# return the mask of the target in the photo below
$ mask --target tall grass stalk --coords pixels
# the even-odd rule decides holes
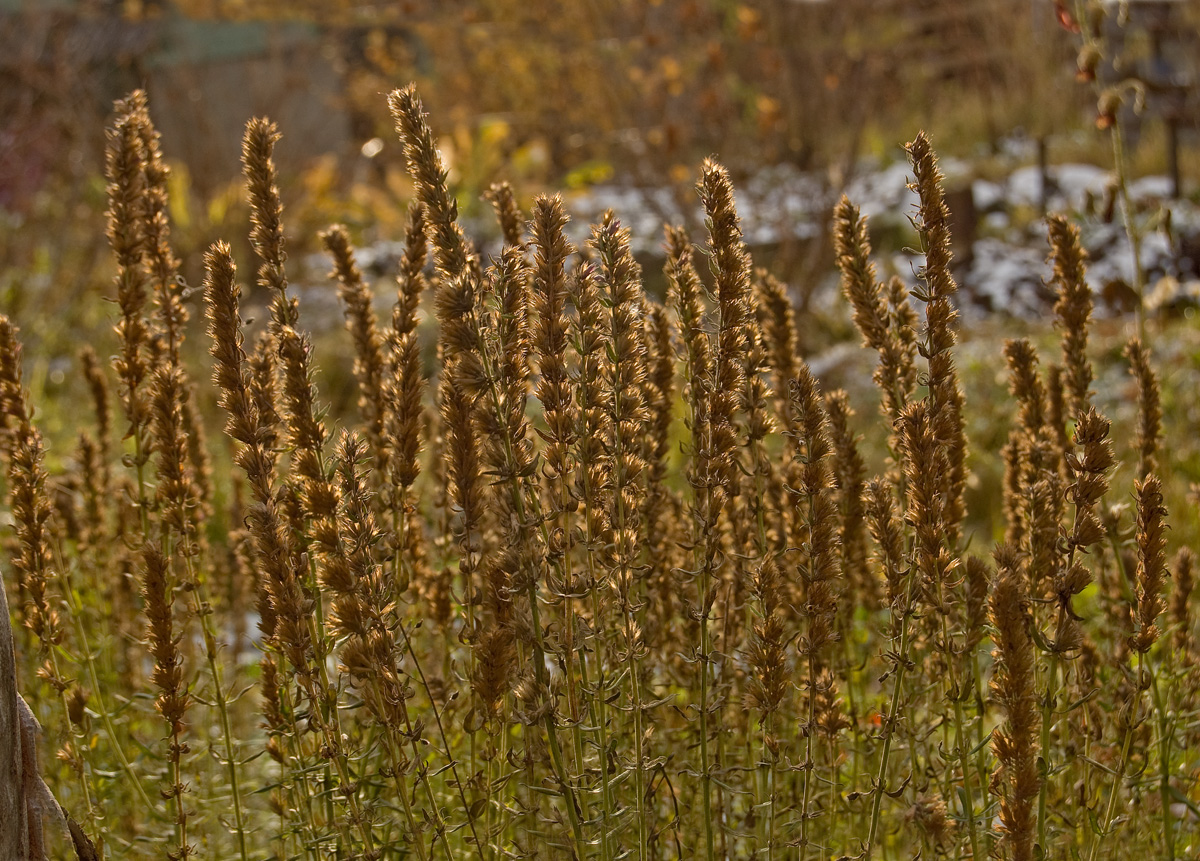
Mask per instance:
[[[1177,556],[1169,642],[1158,646],[1166,552],[1194,541],[1192,524],[1166,531],[1166,501],[1183,498],[1189,445],[1171,437],[1194,394],[1152,370],[1156,344],[1134,339],[1124,346],[1137,397],[1112,389],[1112,335],[1089,330],[1092,303],[1078,231],[1063,216],[1049,219],[1059,360],[1043,368],[1037,356],[1054,337],[1032,325],[993,368],[990,353],[959,353],[946,198],[928,138],[910,144],[924,264],[913,288],[877,273],[867,220],[848,198],[836,209],[834,236],[846,307],[874,365],[873,388],[847,372],[827,395],[807,351],[843,329],[840,310],[793,307],[787,286],[752,265],[727,169],[711,159],[698,168],[708,267],[699,273],[687,231],[667,229],[664,304],[634,258],[635,240],[612,211],[574,249],[562,198],[535,199],[526,223],[518,190],[500,183],[489,191],[505,244],[490,258],[468,238],[432,126],[413,86],[389,97],[418,201],[405,217],[391,325],[377,319],[374,287],[346,226],[324,232],[347,331],[311,333],[286,267],[287,236],[272,122],[252,120],[242,143],[257,275],[247,305],[271,305],[263,322],[245,321],[232,246],[214,242],[203,260],[207,339],[198,347],[170,236],[166,154],[141,95],[120,104],[109,140],[109,229],[116,259],[116,361],[106,367],[97,344],[60,388],[85,393],[92,425],[60,448],[55,400],[38,430],[21,378],[16,330],[0,317],[0,456],[8,482],[6,591],[19,621],[18,680],[58,757],[42,756],[49,785],[109,856],[266,858],[617,858],[1056,857],[1073,841],[1089,856],[1184,855],[1196,829],[1186,815],[1194,737],[1190,554]],[[1136,480],[1136,523],[1105,498],[1113,480]],[[114,384],[130,436],[117,447],[107,392]],[[971,547],[1003,536],[991,563]],[[213,385],[192,384],[207,360]]]

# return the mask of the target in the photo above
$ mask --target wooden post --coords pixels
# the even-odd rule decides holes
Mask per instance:
[[[24,797],[24,758],[22,748],[22,735],[16,678],[15,648],[8,605],[2,580],[0,580],[0,859],[26,859],[29,853],[28,836],[28,810]]]
[[[1036,140],[1039,183],[1039,214],[1043,219],[1047,215],[1049,203],[1050,183],[1048,160],[1048,147],[1046,135],[1039,135]]]
[[[1181,181],[1179,161],[1178,136],[1178,121],[1174,115],[1170,115],[1166,118],[1167,144],[1167,154],[1168,168],[1171,184],[1171,198],[1178,201],[1181,197]]]

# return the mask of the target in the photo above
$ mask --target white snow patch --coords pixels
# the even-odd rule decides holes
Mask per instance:
[[[1157,199],[1169,199],[1172,192],[1172,184],[1169,177],[1159,175],[1139,178],[1129,183],[1128,188],[1131,197],[1136,200]]]
[[[1039,297],[1044,279],[1049,277],[1050,269],[1040,251],[1015,245],[998,239],[980,239],[973,244],[973,260],[967,272],[963,274],[960,289],[965,297],[988,309],[1020,315],[1030,314],[1045,305]]]
[[[974,205],[977,211],[986,212],[1005,203],[1005,190],[1000,184],[986,180],[978,179],[972,183],[972,195]]]
[[[908,189],[908,183],[912,173],[911,166],[904,162],[896,162],[878,171],[861,173],[855,176],[846,189],[847,196],[860,210],[862,214],[871,217],[887,214],[892,215],[904,215],[917,200],[916,194]]]

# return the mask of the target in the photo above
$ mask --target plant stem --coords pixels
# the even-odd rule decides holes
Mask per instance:
[[[540,510],[536,488],[531,486],[529,477],[519,475],[514,467],[517,462],[511,429],[506,424],[501,434],[506,476],[503,480],[508,484],[519,528],[523,530],[536,523],[541,532],[542,546],[549,546],[548,528]],[[585,845],[576,797],[566,772],[558,737],[553,708],[547,709],[543,720],[555,775],[568,810],[576,858],[583,859]],[[539,618],[539,572],[531,569],[528,573],[529,584],[527,595],[529,600],[533,632],[533,669],[540,689],[550,695],[549,677],[545,662],[545,640]],[[477,339],[478,355],[484,372],[491,404],[496,416],[506,415],[499,389],[495,363],[487,347],[487,341],[479,316],[479,308],[473,308],[469,313],[470,325]],[[525,498],[528,491],[532,502],[527,506]],[[606,771],[602,750],[601,771]]]
[[[552,762],[563,796],[567,803],[568,813],[575,842],[575,853],[578,860],[585,857],[583,850],[585,845],[574,793],[569,784],[558,739],[553,710],[548,709],[543,721],[546,729]],[[548,685],[543,636],[540,624],[536,581],[531,581],[528,593],[531,606],[532,623],[535,634],[533,656],[536,676],[544,684]],[[607,766],[601,762],[602,770]]]
[[[482,859],[482,849],[476,829],[475,818],[471,813],[471,806],[467,801],[460,777],[457,771],[457,765],[451,754],[440,711],[431,698],[431,710],[448,759],[451,774],[468,819],[468,825],[478,852]],[[401,625],[401,632],[405,641],[406,647],[413,660],[414,666],[422,685],[428,694],[429,688],[428,683],[412,648],[411,640],[406,630]],[[448,857],[452,857],[447,847]]]
[[[718,551],[716,545],[717,537],[715,528],[707,530],[708,538],[704,561],[701,567],[699,588],[700,610],[700,653],[698,657],[700,665],[700,740],[701,776],[705,832],[705,858],[711,861],[715,858],[715,843],[712,820],[713,816],[710,766],[708,744],[708,695],[709,657],[712,646],[708,626],[710,581],[712,558]],[[712,501],[711,488],[705,493],[706,499],[704,517],[707,524]]]
[[[210,619],[211,609],[203,579],[198,576],[192,555],[185,551],[185,562],[189,584],[193,586],[192,592],[196,605],[192,610],[200,620],[205,646],[206,661],[215,687],[215,699],[219,713],[232,798],[236,838],[241,861],[248,861],[248,855],[242,798],[238,773],[237,757],[223,680],[223,674],[217,655],[218,647]]]
[[[1170,807],[1170,759],[1173,730],[1168,721],[1166,706],[1158,685],[1157,674],[1151,664],[1150,670],[1151,686],[1159,727],[1159,743],[1158,747],[1160,772],[1159,777],[1159,790],[1162,821],[1164,858],[1175,861],[1175,844],[1174,827]]]
[[[347,765],[347,759],[343,746],[336,693],[330,682],[323,654],[315,654],[318,679],[314,679],[310,667],[299,673],[298,678],[311,702],[313,715],[316,719],[330,753],[329,757],[340,783],[339,790],[361,839],[364,851],[369,854],[374,850],[370,826],[363,813]],[[319,612],[308,618],[311,639],[314,649],[324,651]],[[346,838],[349,844],[348,823],[336,816]],[[328,717],[323,713],[327,707],[329,711]]]
[[[1039,790],[1037,821],[1038,825],[1038,834],[1037,843],[1044,855],[1047,851],[1046,831],[1047,827],[1047,816],[1046,807],[1048,795],[1049,774],[1051,770],[1050,759],[1051,726],[1056,704],[1058,667],[1059,658],[1057,653],[1051,653],[1045,690],[1042,700],[1041,746],[1040,757],[1042,765],[1041,784]]]
[[[879,824],[882,796],[885,791],[891,748],[896,726],[901,695],[908,662],[907,657],[910,644],[910,629],[908,623],[909,614],[907,606],[901,615],[901,641],[896,665],[893,671],[893,687],[888,714],[883,723],[884,742],[879,769],[873,790],[871,814],[867,843],[864,855],[864,861],[870,861],[875,844]]]
[[[808,833],[808,825],[811,817],[809,810],[814,767],[812,740],[816,730],[816,654],[810,650],[808,657],[808,713],[807,717],[803,788],[803,798],[801,813],[800,861],[805,861],[809,844]]]
[[[161,819],[162,815],[156,806],[149,798],[137,774],[132,767],[119,740],[104,699],[93,655],[81,617],[82,609],[78,604],[76,594],[67,567],[60,565],[64,580],[64,593],[76,624],[76,632],[80,642],[81,650],[92,687],[92,694],[95,698],[106,734],[126,777],[132,784],[145,807],[156,819]],[[54,653],[51,649],[51,659],[54,660]]]
[[[1123,739],[1120,758],[1100,831],[1094,836],[1089,855],[1089,861],[1096,861],[1100,843],[1109,833],[1117,800],[1128,764],[1129,754],[1134,730],[1138,723],[1137,714],[1141,693],[1140,682],[1144,661],[1144,654],[1138,653],[1138,679],[1134,686],[1129,705],[1130,713]]]
[[[430,706],[449,765],[449,769],[468,820],[468,825],[478,854],[483,858],[483,848],[476,830],[475,819],[471,812],[471,807],[466,798],[455,760],[452,754],[438,706],[435,701],[408,632],[401,618],[397,626],[404,642],[405,650],[411,659],[419,680],[430,701]],[[397,571],[403,580],[403,525],[400,526],[400,546],[397,550]],[[442,826],[437,804],[426,779],[426,786],[432,808],[438,818],[438,823]],[[443,827],[442,836],[448,858],[453,858]],[[407,487],[402,490],[401,507],[407,507]],[[397,602],[400,596],[395,595]],[[414,754],[416,750],[414,738]]]
[[[1146,277],[1141,257],[1142,241],[1141,231],[1137,224],[1132,202],[1128,191],[1127,176],[1128,167],[1124,144],[1124,136],[1119,118],[1113,124],[1111,131],[1114,156],[1114,166],[1117,180],[1116,187],[1120,201],[1125,230],[1130,243],[1134,277],[1134,289],[1138,302],[1136,316],[1137,333],[1140,340],[1145,341],[1145,299]]]

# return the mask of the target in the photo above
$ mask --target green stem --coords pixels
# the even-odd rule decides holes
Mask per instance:
[[[186,857],[190,852],[187,841],[187,811],[183,796],[182,770],[180,759],[182,752],[180,733],[174,731],[171,736],[172,744],[172,750],[170,756],[170,770],[172,783],[171,792],[173,796],[176,813],[176,831],[178,850],[181,857]]]
[[[1138,678],[1134,685],[1134,690],[1129,705],[1130,711],[1128,723],[1125,729],[1118,768],[1109,797],[1101,828],[1094,837],[1089,854],[1089,861],[1096,861],[1100,844],[1109,834],[1117,799],[1121,792],[1121,787],[1127,767],[1134,730],[1138,723],[1137,714],[1141,693],[1140,682],[1144,661],[1144,654],[1138,653]]]
[[[485,827],[490,846],[492,836],[496,831],[496,805],[491,803],[492,788],[495,781],[494,769],[497,758],[496,753],[496,738],[498,734],[490,732],[490,720],[489,722],[488,753],[493,754],[487,758],[486,790],[487,794],[486,815]],[[499,849],[492,857],[498,856]]]
[[[576,859],[583,859],[585,843],[574,793],[568,780],[558,739],[553,710],[547,710],[544,720],[553,765],[560,789],[566,802],[575,844]],[[547,690],[549,682],[545,661],[544,641],[539,616],[537,585],[535,581],[531,581],[528,593],[531,606],[532,623],[535,635],[533,644],[535,674]],[[602,760],[601,765],[602,770],[606,770],[606,765]]]
[[[476,830],[475,819],[471,812],[471,807],[466,798],[455,760],[452,755],[438,706],[434,700],[427,680],[419,661],[408,632],[401,619],[397,626],[404,642],[405,649],[412,661],[419,680],[430,701],[430,706],[449,765],[449,769],[468,821],[468,826],[478,853],[483,859],[483,848]],[[445,830],[438,811],[438,806],[423,771],[422,778],[429,796],[431,807],[437,820],[448,857],[452,859],[453,855],[446,840]],[[401,545],[397,550],[397,571],[403,580],[403,519],[400,530]],[[401,508],[407,506],[407,487],[402,490]],[[415,735],[413,735],[414,756],[417,753]],[[396,601],[401,597],[397,594]]]
[[[1042,700],[1041,749],[1040,753],[1041,767],[1041,781],[1039,792],[1037,820],[1038,824],[1038,833],[1037,844],[1045,858],[1048,846],[1046,837],[1047,825],[1047,814],[1046,809],[1051,768],[1050,757],[1051,731],[1057,696],[1058,653],[1051,653],[1045,690]]]
[[[634,750],[636,760],[634,769],[635,787],[635,808],[638,825],[638,860],[645,861],[649,838],[649,823],[645,802],[646,786],[640,670],[639,649],[636,620],[636,600],[635,587],[638,579],[627,553],[628,546],[624,535],[630,519],[625,507],[625,497],[627,488],[625,467],[626,443],[623,418],[625,397],[623,387],[630,382],[624,377],[632,372],[621,367],[622,363],[618,357],[612,382],[612,412],[611,416],[613,437],[612,462],[614,479],[612,491],[614,514],[613,533],[616,539],[617,556],[616,576],[625,629],[626,645],[626,669],[630,677]],[[620,330],[616,298],[610,292],[610,330],[613,343],[618,344],[624,333]]]
[[[1116,178],[1116,188],[1120,201],[1125,230],[1130,242],[1134,276],[1134,288],[1138,301],[1136,320],[1138,338],[1145,342],[1145,297],[1146,277],[1141,258],[1142,238],[1128,190],[1127,177],[1128,167],[1124,144],[1124,137],[1119,119],[1113,125],[1111,130]]]
[[[396,791],[401,801],[405,818],[420,861],[427,861],[428,856],[409,796],[408,782],[405,777],[406,771],[406,764],[393,736],[394,727],[386,724],[382,734],[390,768],[396,787]],[[372,692],[376,700],[374,708],[379,715],[386,715],[385,697],[377,685],[372,685]],[[446,845],[447,859],[453,857],[448,844]],[[436,811],[436,804],[430,797]],[[442,834],[443,841],[445,837],[443,829]]]
[[[1151,688],[1158,721],[1159,735],[1159,784],[1160,804],[1162,820],[1164,857],[1170,861],[1175,860],[1175,846],[1174,825],[1170,808],[1170,765],[1171,743],[1173,732],[1167,718],[1166,706],[1158,685],[1157,675],[1152,664],[1149,669],[1151,680]]]
[[[520,529],[525,530],[532,521],[540,526],[543,547],[548,546],[550,537],[546,522],[539,509],[537,490],[529,485],[530,477],[521,477],[513,467],[517,463],[511,430],[506,426],[501,435],[503,442],[506,472],[514,509]],[[566,771],[558,739],[554,711],[548,708],[543,721],[547,734],[555,776],[567,807],[574,843],[574,851],[577,858],[583,859],[585,843],[575,794]],[[549,674],[545,664],[545,641],[539,618],[538,573],[536,568],[528,572],[529,586],[527,593],[529,600],[534,637],[533,648],[534,671],[540,689],[550,694]],[[496,416],[506,415],[498,389],[494,363],[486,347],[486,339],[476,309],[470,312],[473,330],[478,338],[479,356],[488,385],[489,398]],[[526,495],[530,490],[532,501],[529,508],[535,519],[531,521],[527,512]],[[602,749],[601,772],[606,772]]]
[[[565,657],[568,704],[571,713],[573,750],[575,761],[575,773],[582,774],[585,767],[585,758],[580,701],[579,682],[585,676],[583,655],[576,655],[576,621],[573,598],[567,596],[564,600],[564,623],[566,631],[566,643],[567,653]],[[581,814],[585,820],[589,817],[586,796],[580,795]],[[576,678],[575,664],[578,660],[580,679]],[[567,535],[570,527],[567,519]]]
[[[392,735],[393,727],[385,722],[383,732],[389,760],[411,834],[421,861],[427,861],[425,847],[410,801],[400,753],[396,749],[396,742]],[[405,518],[406,490],[404,489],[399,503],[392,506],[392,528],[397,540],[394,556],[393,585],[394,601],[399,602],[401,598],[401,584],[403,577],[403,558],[405,546]],[[429,787],[424,770],[419,768],[430,802],[432,814],[439,832],[444,842],[446,837],[438,806]],[[381,717],[387,713],[382,692],[376,688],[377,712]],[[412,739],[411,726],[408,722],[408,713],[406,705],[403,714]],[[413,738],[414,757],[419,761],[420,753]],[[446,847],[447,859],[453,856],[447,843]],[[405,635],[405,640],[411,655],[411,646]],[[470,807],[464,804],[464,809],[469,813]],[[397,626],[403,631],[402,620]]]
[[[325,660],[320,614],[320,610],[308,618],[311,639],[314,649],[321,649],[321,654],[316,656],[317,679],[313,679],[310,668],[297,679],[301,682],[312,703],[312,714],[316,719],[330,753],[329,758],[339,779],[339,792],[361,839],[364,851],[369,855],[373,852],[373,841],[369,824],[363,814],[347,765],[347,756],[344,752],[338,705],[335,690],[331,685]],[[348,824],[340,817],[336,817],[349,846]],[[323,712],[327,707],[329,712],[328,718]],[[321,602],[317,600],[316,605],[320,607]]]
[[[148,796],[137,774],[133,769],[120,742],[103,697],[102,690],[88,638],[81,617],[82,609],[77,602],[74,588],[66,566],[60,566],[64,580],[64,593],[67,599],[75,625],[86,667],[99,713],[111,746],[127,779],[131,782],[144,806],[157,819],[162,819],[162,814]],[[57,676],[57,664],[54,662],[55,672]],[[50,660],[54,661],[53,649]]]
[[[984,722],[982,718],[976,722],[977,729],[976,742],[978,750],[976,758],[976,769],[979,776],[981,787],[987,787],[989,778],[988,746],[984,744]],[[982,692],[984,688],[979,661],[978,648],[972,650],[971,661],[972,678],[974,683],[975,703],[978,715],[982,716],[986,714],[986,707],[983,700]],[[991,829],[985,829],[983,836],[985,845],[984,852],[984,857],[988,858],[992,856],[994,848],[994,836]]]
[[[649,835],[648,818],[645,802],[646,793],[642,705],[639,675],[639,662],[636,658],[636,627],[632,608],[626,599],[625,618],[627,645],[627,671],[630,675],[632,702],[635,757],[635,790],[636,794],[635,805],[638,821],[638,851],[637,856],[641,861],[645,861]]]
[[[74,755],[79,758],[80,768],[79,778],[90,833],[96,838],[98,852],[103,853],[107,829],[98,815],[93,802],[87,771],[94,773],[94,766],[85,752],[91,750],[83,730],[68,719],[68,725],[74,747]],[[62,554],[61,547],[56,546],[54,551],[59,557],[59,569],[62,573],[71,616],[81,641],[89,668],[93,667],[93,659],[83,634],[84,626],[81,603],[76,595],[69,575],[61,560]],[[54,649],[49,648],[48,656],[55,678],[61,678]],[[63,689],[59,694],[65,713],[69,714],[67,689]],[[90,674],[94,681],[96,673],[92,670]],[[101,711],[105,711],[101,703]]]
[[[204,640],[207,665],[215,686],[215,697],[221,725],[232,798],[235,832],[241,861],[248,861],[248,855],[242,797],[238,775],[237,757],[223,680],[223,673],[217,657],[217,646],[216,639],[209,617],[211,610],[204,582],[197,574],[192,556],[185,552],[185,562],[189,584],[194,586],[193,593],[196,605],[192,610],[200,621]]]
[[[908,611],[906,607],[901,616],[901,632],[899,653],[893,673],[893,686],[888,714],[882,725],[884,740],[879,769],[873,790],[871,813],[867,844],[864,855],[864,861],[870,861],[877,836],[883,792],[885,792],[891,747],[894,736],[902,691],[908,662],[907,658],[910,644],[910,628],[908,624]]]
[[[963,814],[967,822],[972,857],[973,861],[981,858],[974,805],[973,783],[965,732],[962,702],[963,697],[958,678],[954,646],[949,627],[949,613],[939,612],[941,627],[941,637],[946,656],[948,690],[953,703],[954,713],[955,749],[962,772],[964,796],[963,803]],[[943,578],[937,577],[937,598],[939,607],[945,607]]]
[[[811,816],[809,812],[813,774],[815,767],[813,756],[813,738],[815,734],[816,716],[816,654],[811,648],[808,655],[808,686],[809,690],[806,735],[806,748],[804,764],[803,797],[801,816],[800,861],[805,861],[809,844],[808,827]]]
[[[711,778],[708,744],[708,696],[709,658],[712,647],[708,625],[711,566],[718,549],[716,545],[718,540],[714,523],[707,531],[707,545],[704,550],[705,558],[701,568],[699,588],[700,614],[700,653],[698,657],[701,677],[699,728],[700,736],[701,776],[705,833],[706,859],[715,859]],[[708,516],[712,503],[711,488],[706,491],[705,521],[712,520]]]
[[[279,736],[291,749],[290,773],[286,776],[289,793],[303,804],[303,816],[302,827],[307,828],[307,839],[301,837],[301,844],[305,846],[306,854],[315,861],[319,858],[318,839],[319,829],[317,823],[305,760],[302,740],[303,736],[296,718],[296,709],[292,697],[292,686],[284,683],[279,690],[281,706],[289,724]],[[280,815],[285,815],[287,811],[282,811]]]
[[[952,684],[955,689],[954,705],[955,719],[955,735],[956,749],[963,774],[965,796],[964,801],[964,811],[967,821],[973,859],[980,859],[974,802],[972,771],[969,760],[969,752],[965,736],[962,703],[951,672]],[[948,624],[943,616],[943,625]]]
[[[766,780],[767,790],[769,794],[768,823],[767,861],[773,861],[776,840],[777,814],[776,765],[777,757],[771,753],[772,760],[766,764],[767,771]],[[764,737],[768,731],[768,727],[764,725]]]
[[[457,766],[451,754],[450,747],[445,731],[440,711],[430,696],[431,708],[438,731],[449,762],[450,771],[468,819],[468,825],[479,854],[482,859],[482,849],[476,829],[474,816],[470,813],[471,807],[466,798],[462,783],[457,771]],[[400,630],[420,681],[427,693],[429,692],[429,685],[414,651],[407,630],[401,625]],[[447,844],[448,857],[452,857]],[[431,794],[431,804],[436,805]]]

